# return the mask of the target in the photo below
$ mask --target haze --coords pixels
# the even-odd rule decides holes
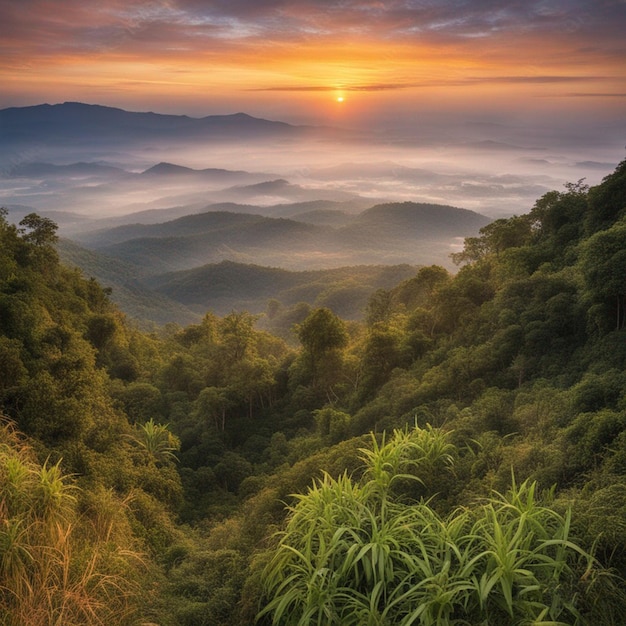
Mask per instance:
[[[595,185],[623,158],[625,138],[626,3],[608,1],[444,2],[298,0],[291,2],[165,0],[124,3],[115,0],[54,2],[0,2],[1,108],[73,101],[196,117],[242,111],[256,117],[324,128],[296,141],[233,141],[200,145],[177,141],[133,143],[104,150],[94,146],[5,146],[0,159],[3,173],[1,201],[42,210],[61,209],[99,217],[139,210],[238,199],[218,185],[182,186],[156,181],[148,188],[98,187],[93,180],[52,185],[38,177],[17,181],[9,175],[18,164],[37,162],[60,164],[96,161],[138,172],[164,161],[198,169],[223,168],[259,173],[262,180],[284,179],[307,190],[300,197],[435,202],[464,207],[494,217],[527,211],[541,194],[581,178]],[[265,205],[294,201],[294,188],[289,194],[261,193],[247,201]]]

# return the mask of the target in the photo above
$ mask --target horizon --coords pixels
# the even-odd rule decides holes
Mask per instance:
[[[411,201],[454,206],[495,218],[528,212],[544,193],[584,179],[586,184],[597,185],[623,159],[620,135],[611,134],[612,142],[579,129],[576,135],[544,129],[491,124],[447,124],[422,129],[421,135],[381,133],[375,128],[353,132],[341,127],[290,126],[294,129],[307,128],[305,133],[282,138],[280,127],[284,120],[271,120],[279,126],[258,136],[248,134],[248,126],[228,123],[216,137],[197,141],[181,127],[182,135],[157,140],[158,134],[135,136],[115,129],[120,118],[113,116],[106,128],[98,115],[85,114],[91,109],[108,109],[148,118],[136,118],[136,126],[152,134],[153,115],[164,115],[157,110],[136,111],[95,103],[69,101],[10,108],[20,109],[67,107],[63,117],[39,117],[35,128],[26,118],[10,114],[20,138],[16,144],[7,125],[7,149],[0,158],[0,171],[6,179],[0,186],[5,204],[25,204],[41,210],[68,209],[88,215],[94,212],[110,215],[200,200],[201,194],[210,193],[206,203],[219,202],[233,197],[233,192],[215,186],[202,190],[196,182],[170,189],[166,181],[127,193],[118,188],[59,187],[51,194],[34,176],[27,185],[13,182],[13,167],[40,162],[61,165],[88,162],[110,165],[131,172],[144,171],[161,162],[199,170],[209,169],[246,170],[259,182],[280,179],[290,182],[278,193],[256,195],[253,203],[262,206],[292,202],[294,198],[321,199],[359,198],[363,202]],[[265,123],[267,119],[241,112],[201,117],[182,116],[194,121],[242,116]],[[80,142],[62,140],[58,132],[69,132],[68,140],[80,129]],[[87,109],[74,118],[71,104]],[[74,131],[74,119],[82,121]],[[46,128],[55,129],[49,137]]]
[[[255,117],[278,119],[294,124],[337,124],[353,128],[410,129],[414,124],[468,120],[475,123],[563,124],[571,129],[592,114],[596,126],[623,122],[626,93],[626,45],[623,40],[626,6],[623,2],[564,1],[549,5],[543,1],[494,3],[487,0],[468,2],[355,2],[330,3],[317,0],[257,2],[248,1],[199,3],[192,0],[159,0],[123,5],[115,0],[62,3],[62,7],[35,0],[29,3],[0,3],[0,21],[3,25],[0,108],[64,101],[92,102],[133,111],[153,111],[197,117],[243,111]]]
[[[337,136],[303,142],[298,146],[240,142],[206,151],[190,145],[124,153],[124,165],[146,168],[162,160],[193,168],[236,168],[275,173],[294,182],[331,186],[331,180],[309,181],[308,172],[345,163],[363,166],[363,172],[335,182],[335,188],[372,197],[433,202],[464,207],[495,217],[528,211],[541,194],[583,178],[591,185],[599,183],[623,159],[626,140],[626,2],[575,0],[517,2],[406,0],[329,2],[325,0],[244,0],[201,2],[194,0],[148,0],[128,4],[115,0],[70,0],[62,4],[33,0],[27,3],[0,2],[1,109],[71,102],[198,119],[242,113],[259,119],[338,130]],[[410,182],[388,167],[383,181],[372,168],[379,164],[410,168],[416,176]],[[33,158],[32,149],[1,157],[0,166]],[[76,158],[108,159],[109,155],[80,153]],[[73,158],[66,151],[54,158]]]

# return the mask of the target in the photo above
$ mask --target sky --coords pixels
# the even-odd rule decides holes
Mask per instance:
[[[133,110],[199,116],[238,112],[296,123],[406,126],[430,116],[460,115],[478,122],[497,123],[501,118],[575,123],[591,118],[608,125],[625,120],[626,97],[626,0],[293,0],[62,0],[0,0],[0,108],[72,101],[103,104]]]

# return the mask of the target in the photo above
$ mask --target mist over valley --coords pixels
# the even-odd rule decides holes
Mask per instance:
[[[268,206],[287,202],[326,199],[341,200],[359,199],[372,204],[383,201],[415,201],[460,206],[494,218],[524,212],[540,194],[584,177],[593,185],[616,166],[623,149],[619,136],[621,128],[608,126],[601,131],[579,128],[579,136],[562,136],[556,127],[539,134],[534,126],[511,122],[507,124],[450,123],[448,119],[418,118],[411,129],[394,130],[292,125],[239,114],[210,116],[203,118],[130,112],[103,106],[69,103],[0,110],[0,141],[3,146],[0,162],[2,201],[36,207],[40,210],[69,211],[94,218],[183,205],[202,206],[218,202],[233,201]]]
[[[170,321],[187,322],[207,308],[224,314],[230,308],[246,307],[260,313],[265,307],[248,269],[253,266],[300,272],[348,267],[441,265],[452,271],[451,253],[460,251],[465,237],[475,236],[490,220],[525,212],[543,193],[583,177],[594,182],[610,170],[612,151],[604,142],[597,151],[552,137],[528,136],[524,127],[471,124],[437,127],[437,122],[403,133],[324,126],[301,126],[256,118],[242,113],[197,118],[136,112],[82,103],[67,103],[0,110],[0,200],[14,223],[33,211],[59,225],[61,257],[114,288],[112,297],[132,315],[163,323]],[[227,297],[209,279],[226,260],[232,277],[237,266],[248,280],[235,280]],[[365,302],[357,296],[348,316],[362,316]],[[323,301],[319,293],[305,301],[312,305]]]

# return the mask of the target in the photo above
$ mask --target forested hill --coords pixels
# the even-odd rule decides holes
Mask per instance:
[[[243,311],[220,317],[207,313],[199,323],[146,334],[137,330],[110,302],[103,288],[57,262],[55,223],[31,214],[17,227],[0,218],[0,438],[0,624],[159,624],[163,626],[282,624],[619,624],[626,606],[626,160],[598,186],[588,189],[581,181],[541,197],[527,214],[489,223],[455,255],[456,275],[438,266],[425,266],[395,288],[371,293],[365,322],[346,322],[327,308],[313,309],[294,329],[300,345],[295,349],[259,327],[257,317]]]

